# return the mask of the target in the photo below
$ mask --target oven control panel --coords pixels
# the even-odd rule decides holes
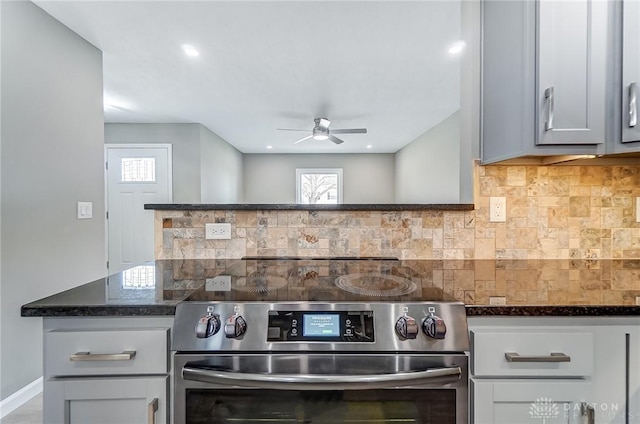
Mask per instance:
[[[268,317],[267,342],[289,342],[296,341],[301,342],[312,341],[335,342],[358,342],[371,343],[375,341],[373,322],[373,311],[293,311],[269,310]]]
[[[177,303],[172,334],[172,350],[178,352],[316,352],[339,351],[366,352],[465,352],[469,350],[469,337],[465,306],[461,303],[432,302],[392,303],[385,302],[357,303],[290,302],[284,303],[264,302],[210,302],[191,301]]]

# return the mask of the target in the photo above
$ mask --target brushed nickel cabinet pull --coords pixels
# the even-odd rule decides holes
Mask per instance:
[[[89,352],[78,352],[68,358],[71,361],[125,361],[132,360],[136,355],[136,351],[134,350],[132,351],[125,351],[121,353],[111,354],[92,354]]]
[[[635,127],[637,124],[637,85],[635,82],[630,84],[629,89],[629,127]]]
[[[547,356],[522,356],[517,353],[513,352],[506,352],[505,357],[508,362],[555,362],[553,363],[562,362],[571,362],[571,357],[563,353],[554,352]]]
[[[545,90],[545,97],[547,104],[547,118],[545,122],[545,131],[551,130],[553,129],[554,111],[554,87],[550,87]]]
[[[586,402],[582,402],[581,405],[581,413],[582,417],[586,417],[587,419],[587,424],[595,424],[595,410],[594,406]]]
[[[149,403],[148,408],[148,424],[155,424],[156,422],[156,413],[158,409],[158,398],[155,398]]]

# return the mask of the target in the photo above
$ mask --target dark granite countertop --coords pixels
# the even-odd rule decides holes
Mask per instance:
[[[498,306],[492,305],[466,305],[467,317],[490,317],[509,316],[513,317],[517,316],[524,317],[561,317],[576,317],[621,316],[640,316],[640,306],[626,305],[502,305]]]
[[[581,298],[576,296],[570,304],[511,304],[500,306],[467,303],[467,315],[472,317],[507,316],[640,316],[640,306],[635,306],[635,295],[640,296],[640,283],[637,278],[640,264],[636,261],[471,261],[360,259],[251,258],[230,260],[160,260],[115,274],[22,306],[21,315],[27,317],[87,316],[151,316],[174,315],[176,303],[189,300],[239,302],[283,301],[374,302],[457,301],[467,297],[475,284],[474,294],[478,296],[492,273],[497,274],[507,271],[510,279],[514,269],[516,282],[520,284],[519,275],[540,273],[543,279],[548,279],[557,274],[561,280],[570,271],[577,271],[581,277],[600,275],[602,279],[613,278],[605,290],[599,286],[593,290],[610,291],[627,283],[632,288],[625,297],[600,297],[610,302],[580,304]],[[566,299],[566,293],[574,294],[569,287],[559,299]]]
[[[145,204],[143,209],[158,210],[171,210],[175,211],[194,210],[245,210],[249,211],[262,210],[284,210],[333,211],[420,211],[424,210],[445,211],[469,211],[474,209],[474,204],[340,204],[336,205],[322,204],[309,205],[291,204]]]
[[[138,284],[129,286],[123,284],[125,273],[119,273],[62,292],[30,303],[22,306],[21,315],[27,317],[100,316],[145,316],[174,315],[175,307],[178,302],[187,298],[194,291],[186,289],[165,290],[154,285],[144,286]]]

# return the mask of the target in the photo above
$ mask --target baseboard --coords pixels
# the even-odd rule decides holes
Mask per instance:
[[[0,418],[3,418],[43,391],[43,377],[41,377],[17,391],[0,402]]]

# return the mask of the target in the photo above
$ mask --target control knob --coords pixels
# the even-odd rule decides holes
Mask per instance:
[[[246,332],[247,324],[245,319],[237,313],[230,316],[226,321],[224,330],[227,338],[237,338],[241,336]]]
[[[444,339],[446,332],[446,326],[444,320],[432,313],[424,319],[422,324],[422,328],[425,334],[429,337],[435,339]]]
[[[207,315],[204,316],[198,319],[195,328],[197,338],[206,338],[210,337],[215,334],[220,330],[221,324],[220,320],[219,315],[213,313],[213,306],[207,306]]]
[[[415,339],[419,331],[418,329],[418,325],[415,319],[405,314],[406,315],[402,316],[396,321],[395,330],[398,336],[404,339]]]

